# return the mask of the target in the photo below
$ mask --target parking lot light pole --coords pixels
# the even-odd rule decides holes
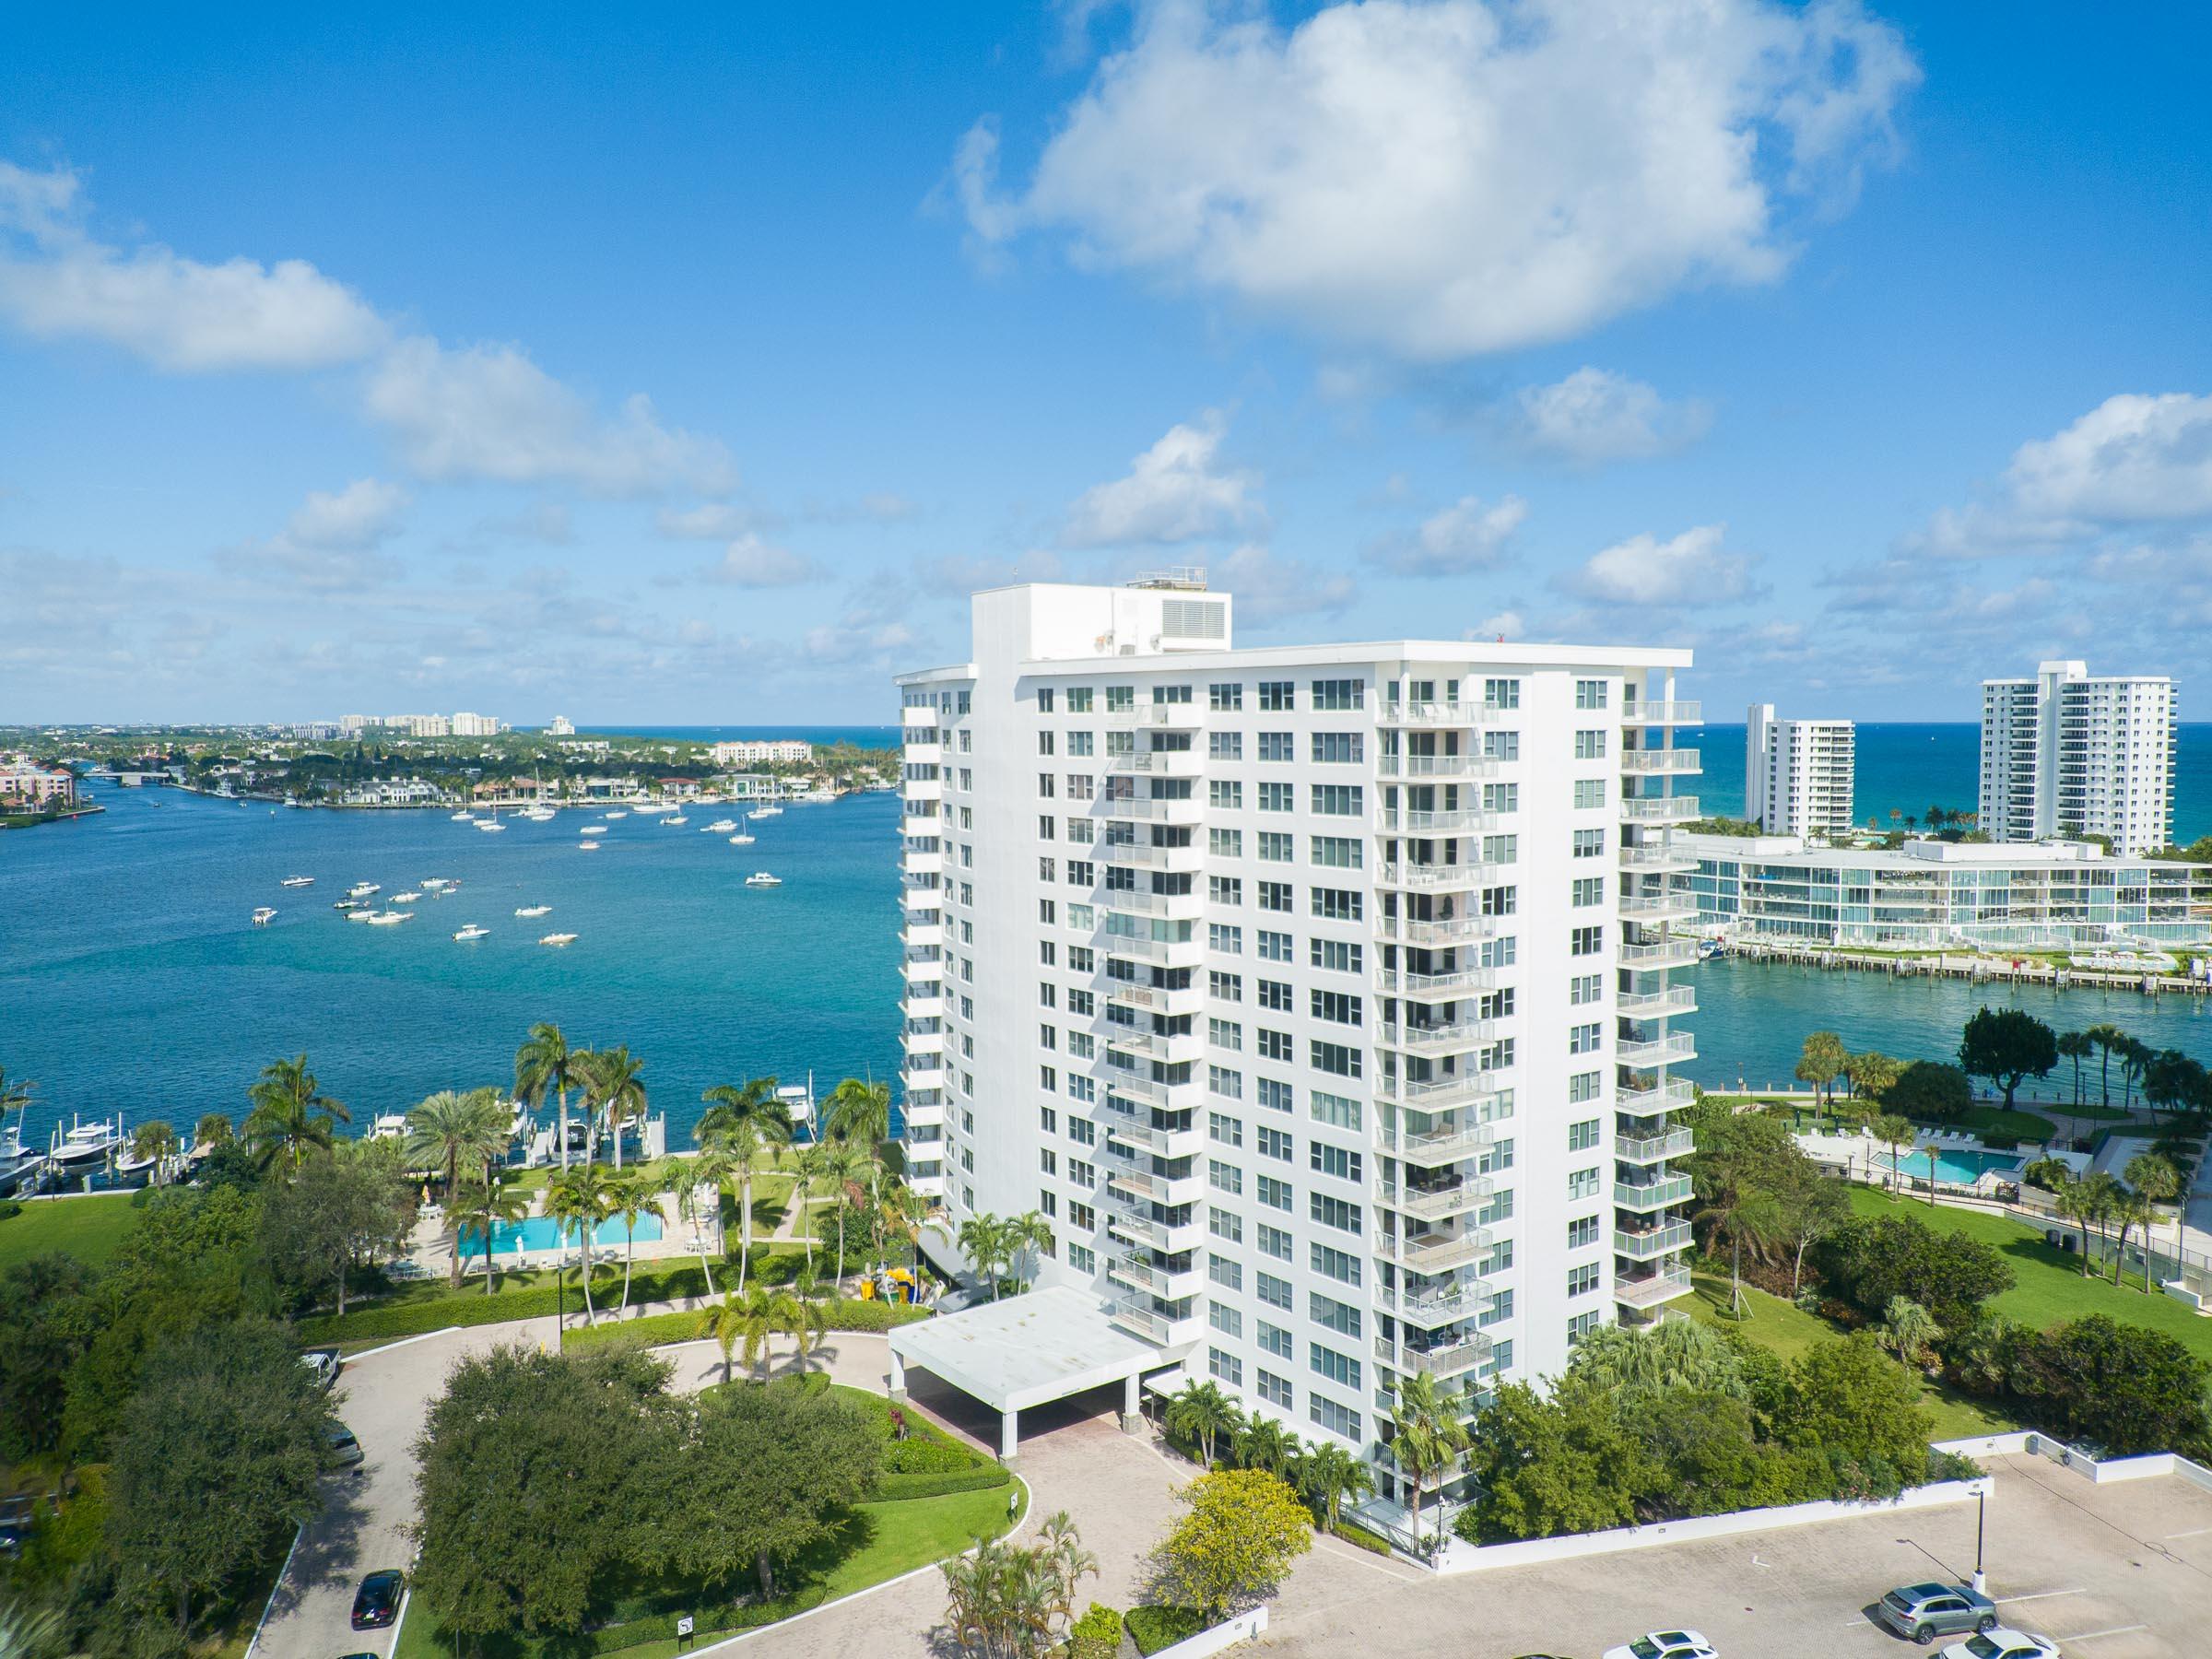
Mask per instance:
[[[1987,1582],[1983,1560],[1983,1546],[1986,1500],[1987,1490],[1985,1487],[1977,1492],[1976,1564],[1971,1576],[1971,1587],[1978,1594],[1986,1594]]]

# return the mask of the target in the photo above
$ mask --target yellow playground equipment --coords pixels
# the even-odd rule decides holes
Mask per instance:
[[[883,1277],[888,1280],[890,1287],[889,1300],[911,1304],[916,1300],[917,1282],[912,1271],[905,1268],[892,1268]],[[876,1279],[864,1279],[858,1288],[859,1300],[877,1300],[879,1293]]]

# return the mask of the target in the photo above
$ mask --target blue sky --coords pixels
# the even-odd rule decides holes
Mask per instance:
[[[1167,564],[1204,564],[1240,595],[1243,639],[1465,635],[1691,644],[1708,705],[1894,719],[1971,717],[1976,680],[2059,653],[2189,680],[2212,617],[2212,118],[2195,79],[2212,28],[2194,8],[1923,6],[1441,4],[1330,6],[664,8],[644,22],[594,7],[418,8],[369,25],[238,9],[222,25],[109,7],[18,9],[0,24],[0,720],[255,719],[469,707],[510,718],[714,723],[881,718],[889,672],[960,654],[969,588],[1022,574],[1105,580]]]

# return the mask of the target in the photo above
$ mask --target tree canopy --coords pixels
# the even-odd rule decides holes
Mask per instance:
[[[1985,1077],[2003,1091],[2005,1108],[2011,1110],[2018,1087],[2028,1077],[2047,1077],[2060,1058],[2053,1028],[2021,1009],[1992,1009],[1984,1006],[1966,1022],[1959,1053],[1959,1065],[1970,1077]]]

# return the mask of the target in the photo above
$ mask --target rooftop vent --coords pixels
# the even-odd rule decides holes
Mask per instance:
[[[1138,589],[1202,592],[1207,591],[1206,572],[1204,567],[1176,567],[1163,571],[1141,573],[1127,585]]]

